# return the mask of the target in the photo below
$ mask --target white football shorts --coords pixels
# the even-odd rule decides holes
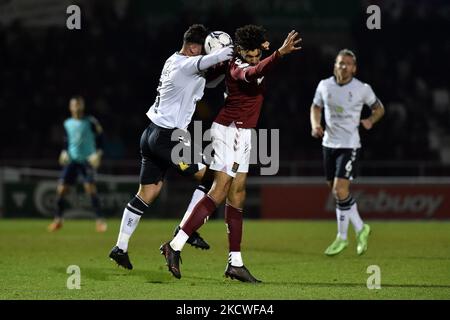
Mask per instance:
[[[237,172],[246,173],[248,172],[250,160],[251,140],[251,129],[241,128],[237,128],[233,123],[229,127],[213,122],[211,129],[211,133],[212,145],[214,152],[210,166],[210,169],[223,172],[234,178]]]

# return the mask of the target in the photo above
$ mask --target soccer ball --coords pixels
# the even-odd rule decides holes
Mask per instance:
[[[209,54],[221,48],[232,45],[233,43],[232,38],[226,33],[222,31],[213,31],[206,37],[204,45],[206,54]]]

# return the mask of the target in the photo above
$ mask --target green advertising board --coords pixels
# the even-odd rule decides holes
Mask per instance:
[[[44,180],[37,182],[4,182],[3,187],[4,217],[45,217],[49,218],[53,216],[56,205],[56,188],[57,182],[54,180]],[[120,217],[127,202],[136,194],[137,188],[136,183],[114,182],[98,182],[97,186],[102,210],[106,217],[116,216]],[[82,185],[72,188],[66,198],[66,208],[65,217],[70,218],[88,218],[96,216],[91,207],[91,201],[89,196],[84,193]],[[161,212],[159,202],[157,199],[152,205],[152,216],[156,216]]]

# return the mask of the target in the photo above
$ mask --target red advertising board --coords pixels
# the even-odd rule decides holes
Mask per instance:
[[[413,185],[409,184],[401,185],[365,185],[360,184],[352,186],[352,194],[357,199],[358,209],[363,217],[374,219],[450,219],[450,185]],[[262,208],[262,218],[271,219],[331,219],[335,217],[335,202],[327,187],[313,184],[311,185],[266,185],[261,188]]]

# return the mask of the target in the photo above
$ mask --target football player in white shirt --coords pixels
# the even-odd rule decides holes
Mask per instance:
[[[172,150],[180,141],[172,141],[172,133],[178,129],[186,130],[194,113],[197,101],[202,98],[206,82],[204,73],[208,68],[232,58],[233,47],[225,47],[206,55],[202,55],[204,42],[208,33],[205,27],[199,24],[194,24],[184,34],[182,48],[166,60],[161,75],[154,104],[150,108],[147,113],[150,123],[143,133],[140,140],[140,151],[142,157],[140,175],[140,184],[138,192],[129,202],[124,210],[117,243],[111,251],[109,257],[119,265],[127,269],[133,269],[128,254],[128,241],[135,230],[142,215],[152,202],[156,199],[160,192],[166,172],[169,168],[173,168],[182,175],[195,176],[199,181],[205,172],[205,165],[200,163],[186,164],[191,161],[182,161],[176,164],[172,160]],[[208,245],[197,233],[188,241],[192,246],[208,249]],[[210,188],[206,186],[204,192]]]
[[[251,128],[256,127],[265,92],[265,83],[263,79],[282,56],[292,53],[301,49],[297,44],[299,43],[298,34],[294,29],[289,33],[281,47],[265,59],[261,59],[262,50],[269,50],[269,44],[265,36],[266,31],[262,26],[252,25],[247,25],[235,30],[235,43],[238,48],[238,53],[228,65],[225,78],[228,95],[223,107],[214,121],[211,134],[214,155],[209,168],[209,172],[214,172],[214,181],[207,195],[200,197],[195,197],[195,192],[188,209],[193,211],[180,230],[173,239],[162,244],[160,249],[165,258],[169,270],[175,278],[181,279],[180,265],[181,257],[180,253],[189,237],[204,224],[221,203],[226,202],[225,213],[225,221],[227,228],[229,252],[225,276],[234,279],[245,282],[255,283],[262,282],[253,276],[244,264],[241,253],[241,245],[243,230],[243,211],[245,200],[245,193],[251,146]]]
[[[355,176],[355,166],[360,148],[359,125],[361,124],[366,130],[370,130],[375,123],[381,119],[384,114],[384,106],[376,96],[370,86],[360,81],[354,77],[357,68],[355,55],[351,50],[343,49],[337,55],[334,66],[334,76],[319,82],[310,111],[310,117],[312,129],[312,136],[316,138],[322,138],[324,166],[326,178],[336,200],[336,209],[338,232],[336,239],[325,251],[326,255],[333,256],[341,252],[348,246],[347,233],[349,220],[354,227],[357,237],[357,254],[361,255],[367,250],[370,228],[369,224],[364,224],[359,215],[356,202],[350,192],[350,182]],[[363,105],[368,105],[371,109],[371,115],[366,119],[360,119]],[[321,124],[322,109],[324,109],[325,121],[326,125],[324,130]]]

